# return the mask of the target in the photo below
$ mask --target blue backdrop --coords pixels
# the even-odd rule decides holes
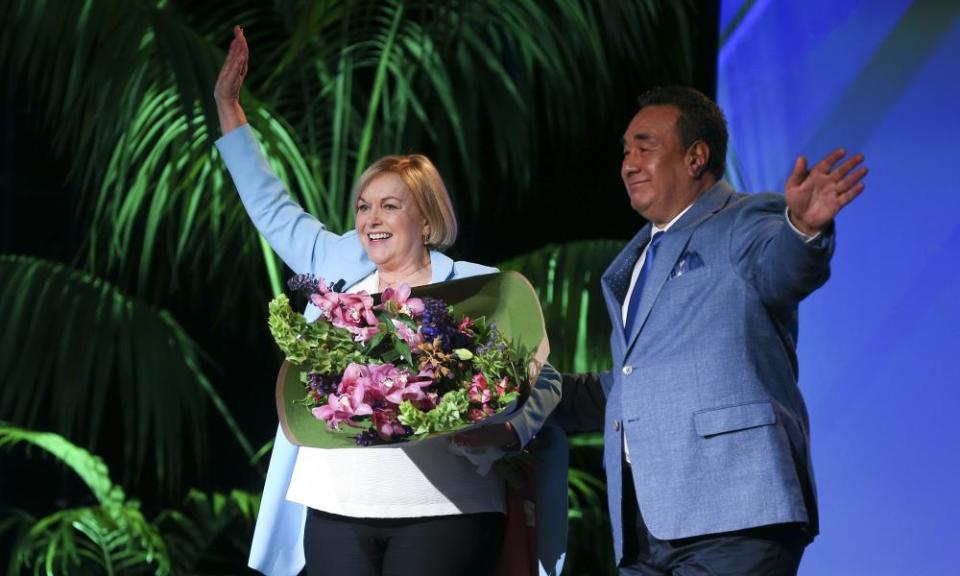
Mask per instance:
[[[817,160],[838,145],[865,153],[870,172],[865,193],[840,214],[832,280],[801,305],[800,343],[801,383],[811,414],[814,457],[821,509],[822,533],[806,553],[801,575],[855,575],[960,574],[960,389],[960,145],[960,0],[839,0],[723,1],[721,6],[718,100],[728,116],[731,134],[730,177],[743,191],[780,190],[798,152]]]

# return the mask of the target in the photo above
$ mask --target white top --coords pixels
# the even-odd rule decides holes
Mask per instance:
[[[504,482],[494,474],[481,476],[467,459],[448,452],[449,439],[445,437],[415,442],[399,447],[373,447],[338,449],[300,448],[286,497],[290,501],[329,513],[352,517],[383,518],[407,518],[487,512],[505,512]],[[379,279],[376,271],[350,288],[349,292],[378,292]]]

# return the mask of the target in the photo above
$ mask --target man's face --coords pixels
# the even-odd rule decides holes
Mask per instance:
[[[665,225],[697,198],[696,183],[687,159],[687,150],[682,145],[676,127],[680,112],[673,105],[651,105],[643,108],[634,116],[623,137],[623,155],[621,175],[634,210],[657,225]]]

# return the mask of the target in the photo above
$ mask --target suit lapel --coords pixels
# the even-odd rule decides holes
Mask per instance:
[[[688,229],[676,231],[672,228],[665,233],[657,248],[652,268],[645,284],[631,333],[626,336],[626,348],[628,353],[636,340],[653,306],[675,263],[690,239],[693,229]]]
[[[601,286],[610,317],[612,321],[614,336],[622,346],[626,344],[623,333],[622,308],[633,270],[640,253],[650,238],[651,225],[648,223],[636,234],[620,252],[601,277]]]
[[[694,231],[699,225],[726,205],[732,194],[732,189],[723,180],[712,187],[672,226],[665,233],[657,248],[652,269],[644,287],[637,318],[633,325],[633,330],[625,337],[625,348],[627,355],[636,341],[662,289],[668,280],[669,274],[686,248]]]

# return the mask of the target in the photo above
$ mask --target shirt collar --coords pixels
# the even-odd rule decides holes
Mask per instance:
[[[695,202],[690,204],[669,222],[662,228],[657,227],[655,224],[651,223],[651,238],[655,233],[665,232],[671,227],[685,214],[686,214],[695,203]]]

